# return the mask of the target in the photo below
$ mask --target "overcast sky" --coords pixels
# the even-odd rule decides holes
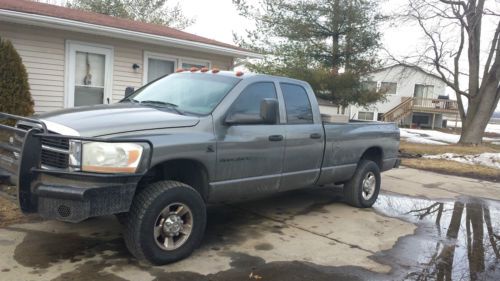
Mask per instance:
[[[243,36],[246,29],[253,29],[253,22],[239,15],[231,0],[178,0],[186,16],[197,20],[192,26],[188,27],[185,31],[227,43],[233,44],[233,32]],[[418,26],[406,23],[393,26],[387,25],[382,28],[383,32],[382,43],[384,47],[393,55],[397,57],[403,56],[414,53],[418,53],[424,42],[423,34]],[[382,12],[387,14],[391,14],[403,5],[407,3],[405,0],[380,0]],[[492,22],[485,21],[482,26],[486,30],[496,27]],[[489,2],[493,3],[493,10],[500,10],[500,1],[496,2],[490,0]],[[67,1],[63,0],[42,0],[40,1],[52,3],[63,3]],[[447,93],[454,97],[452,89],[447,89]],[[176,0],[169,0],[170,3],[176,3]],[[247,0],[250,2],[258,2],[258,0]],[[467,58],[464,54],[463,59]],[[496,110],[500,110],[500,106]]]

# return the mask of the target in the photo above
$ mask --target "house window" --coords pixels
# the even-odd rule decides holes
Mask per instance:
[[[374,112],[364,112],[360,111],[359,113],[358,111],[358,120],[370,120],[370,121],[374,120]]]
[[[105,47],[91,44],[79,43],[68,41],[66,50],[68,61],[66,81],[65,104],[66,107],[71,107],[101,104],[110,102],[112,88],[112,59],[113,51],[111,47]]]
[[[418,125],[416,126],[425,125],[430,125],[430,116],[426,115],[413,115],[412,122],[413,123]]]
[[[434,86],[432,85],[426,85],[416,84],[414,90],[414,97],[417,98],[426,99],[430,99],[434,98]]]
[[[391,82],[381,82],[381,90],[384,91],[389,95],[396,95],[397,93],[397,83]]]
[[[186,69],[190,69],[190,68],[194,67],[198,68],[209,67],[209,62],[202,62],[190,61],[182,60],[182,68]]]
[[[148,83],[169,74],[174,73],[179,66],[184,69],[189,69],[193,67],[199,68],[206,67],[210,67],[210,61],[205,61],[186,58],[178,57],[170,55],[157,53],[148,52],[144,52],[144,71],[143,80],[144,84]]]
[[[161,77],[165,75],[173,73],[175,70],[175,66],[176,62],[171,60],[162,59],[154,58],[148,58],[148,62],[147,67],[148,67],[147,74],[147,81],[148,83]]]
[[[375,81],[363,81],[362,83],[362,87],[365,91],[366,90],[374,92],[377,91],[377,82]]]
[[[155,53],[145,52],[144,57],[144,75],[143,79],[145,84],[155,80],[161,77],[169,74],[174,73],[177,67],[178,59],[174,57]]]

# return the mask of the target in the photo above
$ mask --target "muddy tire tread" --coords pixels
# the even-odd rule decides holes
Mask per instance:
[[[174,181],[159,181],[149,185],[138,193],[134,199],[126,220],[125,219],[123,238],[128,249],[137,259],[147,260],[143,250],[139,241],[142,221],[144,218],[145,214],[148,210],[147,206],[151,206],[154,200],[156,199],[165,192],[171,189],[180,187],[190,189],[197,194],[199,193],[196,190],[189,186],[180,182]],[[140,222],[135,224],[134,222]]]

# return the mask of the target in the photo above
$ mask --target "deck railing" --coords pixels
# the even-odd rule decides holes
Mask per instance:
[[[422,109],[426,109],[426,111],[434,112],[438,113],[443,112],[443,113],[448,112],[455,112],[458,110],[458,106],[457,101],[453,100],[441,99],[434,99],[418,98],[414,98],[413,107],[414,110]]]
[[[431,99],[423,98],[407,97],[403,97],[400,104],[396,106],[389,111],[383,115],[383,120],[391,122],[397,122],[401,120],[408,115],[413,112],[440,113],[449,113],[458,114],[458,106],[457,101],[453,100],[441,99]]]

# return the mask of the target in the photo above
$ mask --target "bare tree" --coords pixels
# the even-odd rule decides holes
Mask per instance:
[[[427,39],[428,44],[418,56],[405,58],[403,62],[421,68],[432,68],[437,72],[440,79],[456,93],[462,126],[462,133],[459,143],[476,145],[481,143],[485,129],[500,99],[500,13],[497,8],[488,8],[485,3],[498,8],[499,0],[408,0],[409,5],[404,18],[416,21]],[[491,36],[484,30],[483,21],[487,16],[494,24],[495,28]],[[481,48],[481,39],[490,43],[487,48]],[[461,85],[460,80],[468,80],[467,85]],[[463,101],[467,100],[467,107]]]

